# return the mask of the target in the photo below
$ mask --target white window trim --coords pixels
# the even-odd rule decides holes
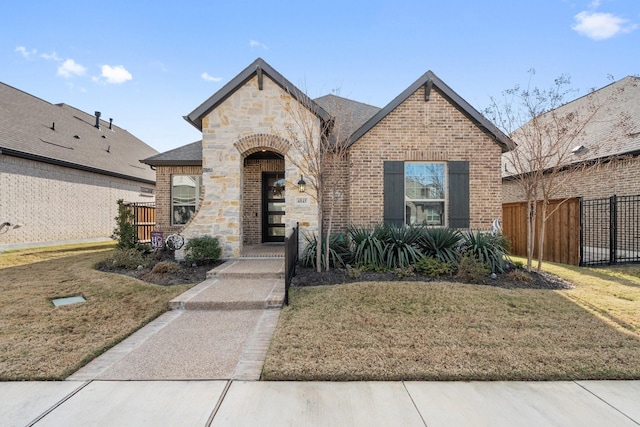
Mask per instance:
[[[187,223],[175,223],[174,210],[174,206],[194,206],[194,214],[198,206],[200,198],[201,187],[202,183],[202,176],[197,174],[172,174],[170,180],[170,210],[171,226],[183,226]],[[196,186],[195,193],[195,201],[194,205],[188,204],[174,204],[174,177],[182,177],[195,177]]]

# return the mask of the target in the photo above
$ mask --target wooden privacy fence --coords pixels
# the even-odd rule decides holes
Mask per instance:
[[[134,215],[134,224],[136,227],[138,241],[142,243],[151,243],[151,232],[155,229],[156,221],[155,202],[148,202],[146,203],[128,203],[127,205]]]
[[[580,199],[575,197],[570,199],[554,200],[549,202],[548,212],[553,212],[546,224],[543,260],[553,262],[575,265],[580,265]],[[503,233],[511,243],[511,255],[527,257],[527,205],[525,201],[521,203],[508,203],[502,205]],[[534,258],[537,258],[539,232],[541,224],[541,202],[538,202],[538,211],[535,236]]]

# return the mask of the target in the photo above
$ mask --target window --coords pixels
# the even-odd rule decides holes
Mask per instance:
[[[194,214],[199,198],[201,182],[201,176],[197,175],[172,175],[171,197],[172,203],[171,211],[172,219],[172,225],[183,225],[187,223]]]
[[[409,225],[445,226],[446,224],[446,163],[414,163],[406,162],[404,174],[405,206],[405,223]]]

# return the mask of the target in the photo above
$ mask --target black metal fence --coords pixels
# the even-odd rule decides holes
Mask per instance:
[[[296,223],[296,225],[289,236],[285,238],[285,289],[284,304],[289,305],[289,290],[292,279],[295,275],[295,270],[298,260],[299,232],[299,223]]]
[[[582,200],[580,207],[581,222],[582,226],[580,234],[581,266],[596,265],[605,265],[634,262],[640,262],[640,195],[634,196],[614,196],[608,198],[589,200]]]

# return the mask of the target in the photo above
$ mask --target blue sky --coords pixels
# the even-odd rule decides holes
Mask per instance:
[[[547,89],[561,73],[571,76],[572,86],[582,94],[624,77],[640,74],[640,0],[593,0],[377,1],[357,2],[327,0],[322,2],[254,1],[183,1],[152,2],[114,0],[109,2],[24,0],[3,5],[0,33],[0,81],[53,103],[64,102],[91,114],[96,110],[161,152],[201,139],[198,131],[182,119],[259,56],[314,98],[337,90],[341,96],[382,107],[429,69],[480,111],[489,105],[490,96],[499,96],[502,90],[528,82],[530,68],[537,70],[532,84]]]

